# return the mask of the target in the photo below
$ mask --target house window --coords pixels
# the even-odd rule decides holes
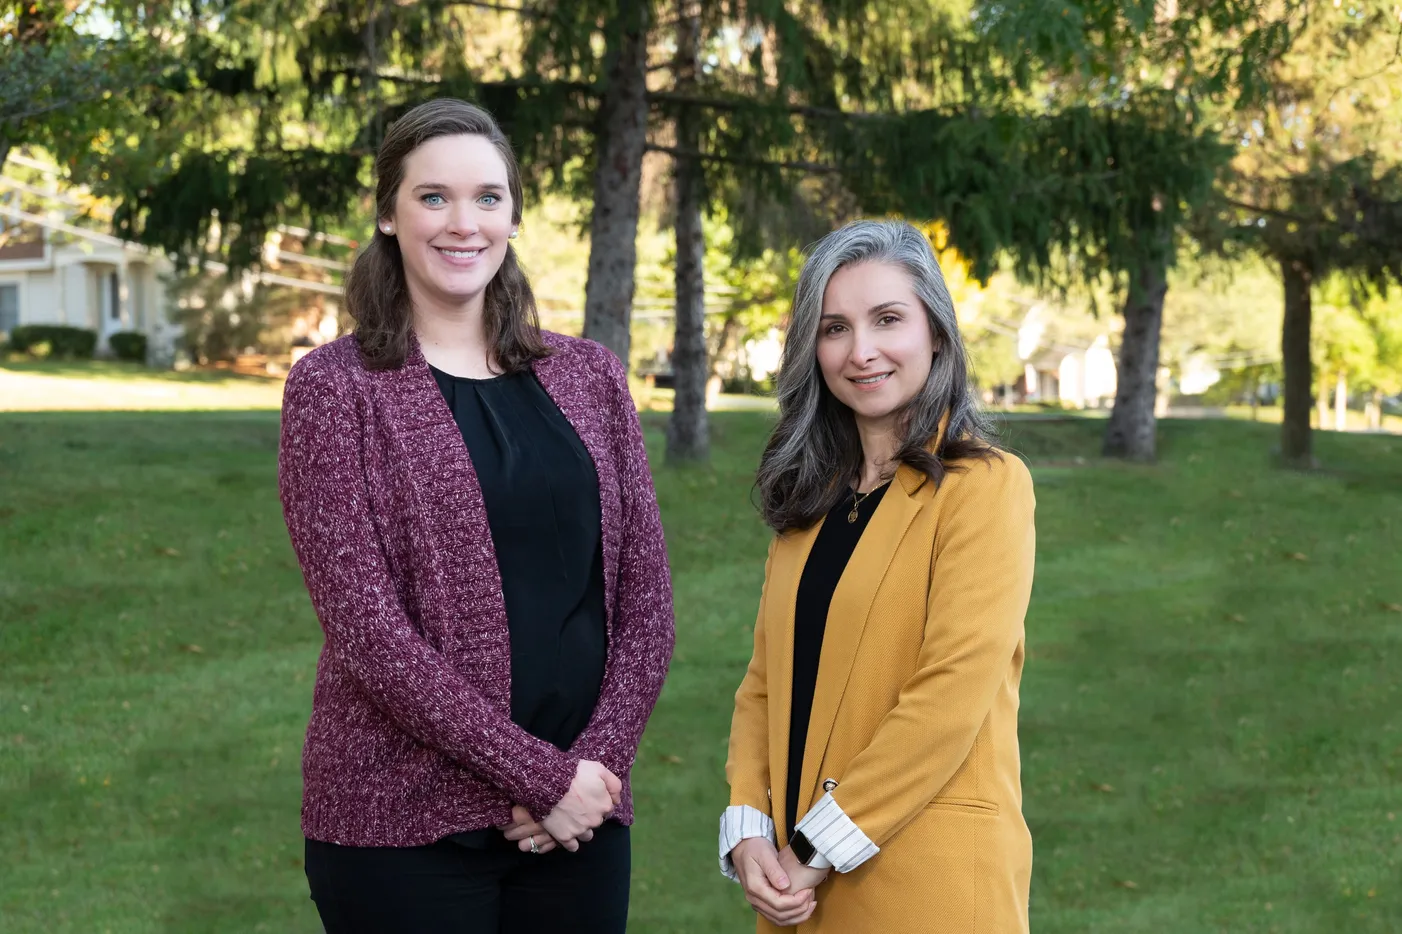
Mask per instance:
[[[109,315],[112,322],[119,322],[122,316],[120,286],[120,281],[117,271],[111,271],[108,278],[108,289],[110,310]]]
[[[14,284],[0,285],[0,333],[8,333],[19,324],[19,286]]]

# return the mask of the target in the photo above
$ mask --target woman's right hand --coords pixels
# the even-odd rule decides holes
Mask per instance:
[[[576,775],[567,793],[541,823],[545,829],[561,846],[572,852],[578,850],[581,837],[604,822],[618,804],[622,788],[622,782],[600,763],[582,759],[577,766]]]
[[[755,910],[776,925],[789,926],[800,924],[811,916],[816,907],[816,897],[813,889],[805,889],[786,895],[790,880],[780,864],[779,855],[774,843],[766,837],[753,837],[742,840],[731,852],[731,859],[748,901]]]

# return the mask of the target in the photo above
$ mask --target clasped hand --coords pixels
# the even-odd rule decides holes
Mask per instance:
[[[535,842],[537,852],[544,853],[560,846],[571,852],[577,851],[580,844],[593,839],[593,830],[611,815],[621,800],[622,784],[619,778],[599,762],[580,760],[575,777],[565,795],[545,818],[537,822],[526,808],[517,805],[512,808],[513,822],[499,827],[507,839],[517,843],[522,852],[531,852],[531,841]]]
[[[788,846],[780,853],[768,838],[756,837],[743,840],[731,852],[731,858],[748,901],[755,910],[777,926],[793,926],[808,920],[816,908],[816,887],[827,877],[829,870],[817,870],[802,864]]]

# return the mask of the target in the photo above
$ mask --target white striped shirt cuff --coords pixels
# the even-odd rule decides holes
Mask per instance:
[[[846,815],[830,793],[826,793],[798,823],[795,829],[802,832],[818,853],[830,862],[839,873],[849,872],[877,854],[880,850],[853,821]]]
[[[738,877],[730,855],[735,846],[746,838],[765,837],[772,842],[776,841],[774,821],[767,815],[750,805],[734,805],[727,808],[720,819],[719,848],[720,870],[727,878],[738,882]]]

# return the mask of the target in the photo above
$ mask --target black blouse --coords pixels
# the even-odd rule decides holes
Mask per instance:
[[[796,599],[786,810],[788,838],[792,838],[795,825],[802,816],[797,814],[803,759],[822,647],[830,605],[838,583],[863,533],[890,484],[886,484],[870,492],[858,505],[856,522],[847,521],[855,499],[849,492],[828,513],[816,537],[801,576]]]
[[[599,487],[593,460],[568,421],[529,370],[482,380],[458,377],[430,368],[466,443],[482,492],[499,570],[510,634],[511,664],[511,720],[532,734],[566,751],[589,722],[602,686],[607,649]]]

